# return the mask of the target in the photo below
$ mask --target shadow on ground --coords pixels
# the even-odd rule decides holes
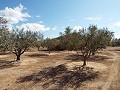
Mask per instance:
[[[78,61],[83,59],[82,55],[74,54],[66,56],[66,60]]]
[[[33,57],[41,57],[48,56],[48,54],[31,54],[26,56]]]
[[[6,52],[0,52],[0,55],[6,55],[11,54],[9,52],[5,53]]]
[[[14,63],[17,61],[9,61],[3,60],[1,61],[0,62],[0,69],[8,68],[16,66],[19,66]]]
[[[76,61],[83,60],[83,56],[81,55],[75,54],[71,54],[73,55],[69,55],[64,59],[69,60]],[[96,56],[92,56],[87,60],[92,61],[98,61],[102,60],[109,59],[108,57],[104,56],[94,55]]]
[[[59,90],[64,89],[70,87],[68,88],[72,88],[76,89],[80,87],[84,81],[95,79],[98,75],[99,72],[93,70],[93,68],[87,67],[78,67],[74,68],[71,70],[67,69],[65,65],[61,64],[63,65],[59,65],[55,67],[52,67],[46,68],[41,71],[37,73],[34,73],[30,75],[24,77],[20,77],[17,81],[16,83],[30,82],[31,80],[34,84],[37,83],[42,83],[42,87],[45,89],[50,88],[48,87],[55,86],[53,87],[58,89],[56,90]]]

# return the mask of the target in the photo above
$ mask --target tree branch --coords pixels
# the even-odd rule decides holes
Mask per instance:
[[[20,53],[20,55],[24,53],[26,51],[27,47],[23,48],[25,49]]]

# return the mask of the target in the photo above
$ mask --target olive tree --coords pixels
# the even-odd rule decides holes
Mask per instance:
[[[114,35],[113,36],[113,32],[111,32],[106,28],[102,28],[104,29],[98,29],[95,33],[95,44],[93,49],[92,50],[92,55],[94,55],[97,50],[100,49],[105,49],[107,45],[108,46],[111,45],[111,42]]]
[[[81,44],[81,40],[82,38],[80,32],[79,32],[76,30],[73,31],[73,29],[69,27],[67,27],[63,33],[61,31],[60,34],[61,39],[60,37],[60,43],[61,43],[64,48],[65,46],[65,49],[69,51],[74,50],[78,52],[79,50],[79,48]]]
[[[43,46],[46,47],[49,52],[49,55],[52,49],[53,48],[59,44],[59,40],[55,39],[46,38],[43,42]]]
[[[71,38],[72,28],[68,27],[64,29],[66,30],[62,33],[63,32],[60,32],[60,36],[61,38],[60,43],[62,43],[66,50],[70,50],[71,46],[71,40],[70,42]]]
[[[95,54],[97,50],[105,48],[108,44],[109,46],[109,43],[111,40],[113,36],[113,32],[111,32],[104,28],[99,30],[97,27],[98,26],[92,25],[90,26],[86,29],[81,30],[80,33],[82,37],[83,37],[81,41],[82,41],[82,45],[84,46],[84,49],[81,49],[82,54],[83,58],[83,66],[87,65],[86,64],[87,59],[92,55],[94,55]]]
[[[35,44],[37,40],[37,33],[36,32],[28,31],[24,31],[24,29],[21,30],[17,29],[15,30],[13,30],[11,34],[11,42],[12,46],[11,44],[12,50],[12,51],[16,56],[17,57],[16,60],[17,61],[21,60],[20,59],[20,57],[29,47],[34,46],[35,46]]]
[[[120,45],[120,38],[116,39],[118,38],[116,38],[111,41],[113,42],[111,42],[113,47],[119,47]]]
[[[82,54],[83,60],[83,66],[87,65],[86,64],[87,59],[92,55],[95,55],[96,52],[101,49],[106,48],[107,45],[109,45],[113,36],[113,32],[111,32],[106,28],[100,29],[96,28],[98,27],[94,25],[90,25],[88,28],[84,28],[81,30],[79,30],[79,32],[74,31],[74,32],[71,31],[73,30],[69,27],[66,28],[64,32],[65,33],[61,33],[61,39],[62,37],[61,42],[64,46],[65,44],[65,49],[70,50],[76,50],[80,56],[81,53]],[[79,51],[81,52],[78,52]]]
[[[42,46],[44,39],[43,33],[42,35],[40,32],[36,32],[37,34],[37,40],[35,44],[35,45],[38,49],[39,52],[41,46]]]
[[[5,51],[8,50],[9,44],[9,40],[10,36],[9,38],[10,34],[10,33],[7,26],[7,21],[5,17],[1,16],[0,19],[0,49],[1,51]]]

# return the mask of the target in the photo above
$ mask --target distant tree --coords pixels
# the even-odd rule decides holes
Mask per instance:
[[[79,32],[75,31],[73,31],[70,36],[69,45],[69,50],[73,50],[77,51],[79,48],[81,44],[81,40],[82,38]]]
[[[43,42],[43,46],[46,47],[49,52],[50,55],[50,53],[52,48],[58,45],[59,44],[59,40],[55,39],[46,38]]]
[[[69,27],[67,27],[63,33],[61,31],[60,34],[61,39],[60,37],[60,43],[64,46],[62,47],[66,47],[64,48],[69,51],[74,50],[78,51],[79,48],[81,44],[82,39],[81,41],[82,38],[80,32],[79,32],[76,30],[73,31],[73,29]]]
[[[40,50],[40,46],[41,48],[44,40],[44,38],[43,34],[39,33],[41,32],[36,32],[38,37],[37,36],[37,40],[35,44],[35,46],[38,48],[38,52]]]
[[[8,29],[7,24],[8,23],[5,17],[1,16],[0,19],[0,49],[1,51],[5,51],[8,50],[9,44],[9,37],[10,33]]]
[[[113,47],[119,47],[120,45],[120,38],[118,39],[116,38],[111,41],[113,42],[111,42]]]
[[[0,16],[0,28],[3,29],[1,28],[6,28],[7,26],[8,21],[7,20],[4,16]]]
[[[20,59],[20,57],[29,47],[34,46],[35,46],[37,39],[37,33],[36,32],[28,31],[24,31],[24,29],[21,30],[17,29],[18,30],[13,30],[11,34],[11,45],[12,43],[11,47],[12,51],[16,56],[17,57],[16,60],[17,61],[21,60]]]
[[[70,50],[71,44],[70,46],[71,41],[70,43],[71,37],[71,32],[72,34],[71,30],[72,32],[72,28],[68,27],[66,28],[65,29],[64,33],[60,32],[61,38],[61,42],[65,48],[65,49]]]

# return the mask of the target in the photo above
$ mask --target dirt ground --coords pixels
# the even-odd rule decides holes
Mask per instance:
[[[38,73],[45,68],[54,67],[55,67],[59,65],[64,65],[68,68],[67,69],[71,70],[75,67],[78,67],[82,65],[82,62],[80,56],[79,58],[77,57],[75,52],[69,52],[65,51],[59,52],[53,52],[50,54],[47,53],[49,52],[41,51],[34,51],[32,52],[25,52],[21,57],[21,61],[19,62],[15,62],[15,58],[14,54],[1,54],[0,57],[0,90],[73,90],[73,88],[69,88],[69,87],[62,89],[64,88],[60,88],[58,89],[54,87],[56,85],[49,85],[49,87],[45,88],[42,87],[42,83],[41,82],[33,83],[32,79],[28,78],[30,79],[27,81],[22,82],[18,82],[21,77],[31,76],[30,75],[33,77],[36,77],[31,75]],[[99,75],[94,79],[84,81],[79,88],[75,88],[78,90],[120,90],[120,51],[113,48],[107,48],[109,49],[98,52],[94,58],[90,58],[87,63],[87,66],[92,68],[95,70],[93,71],[99,72]],[[67,74],[69,74],[68,72]]]

